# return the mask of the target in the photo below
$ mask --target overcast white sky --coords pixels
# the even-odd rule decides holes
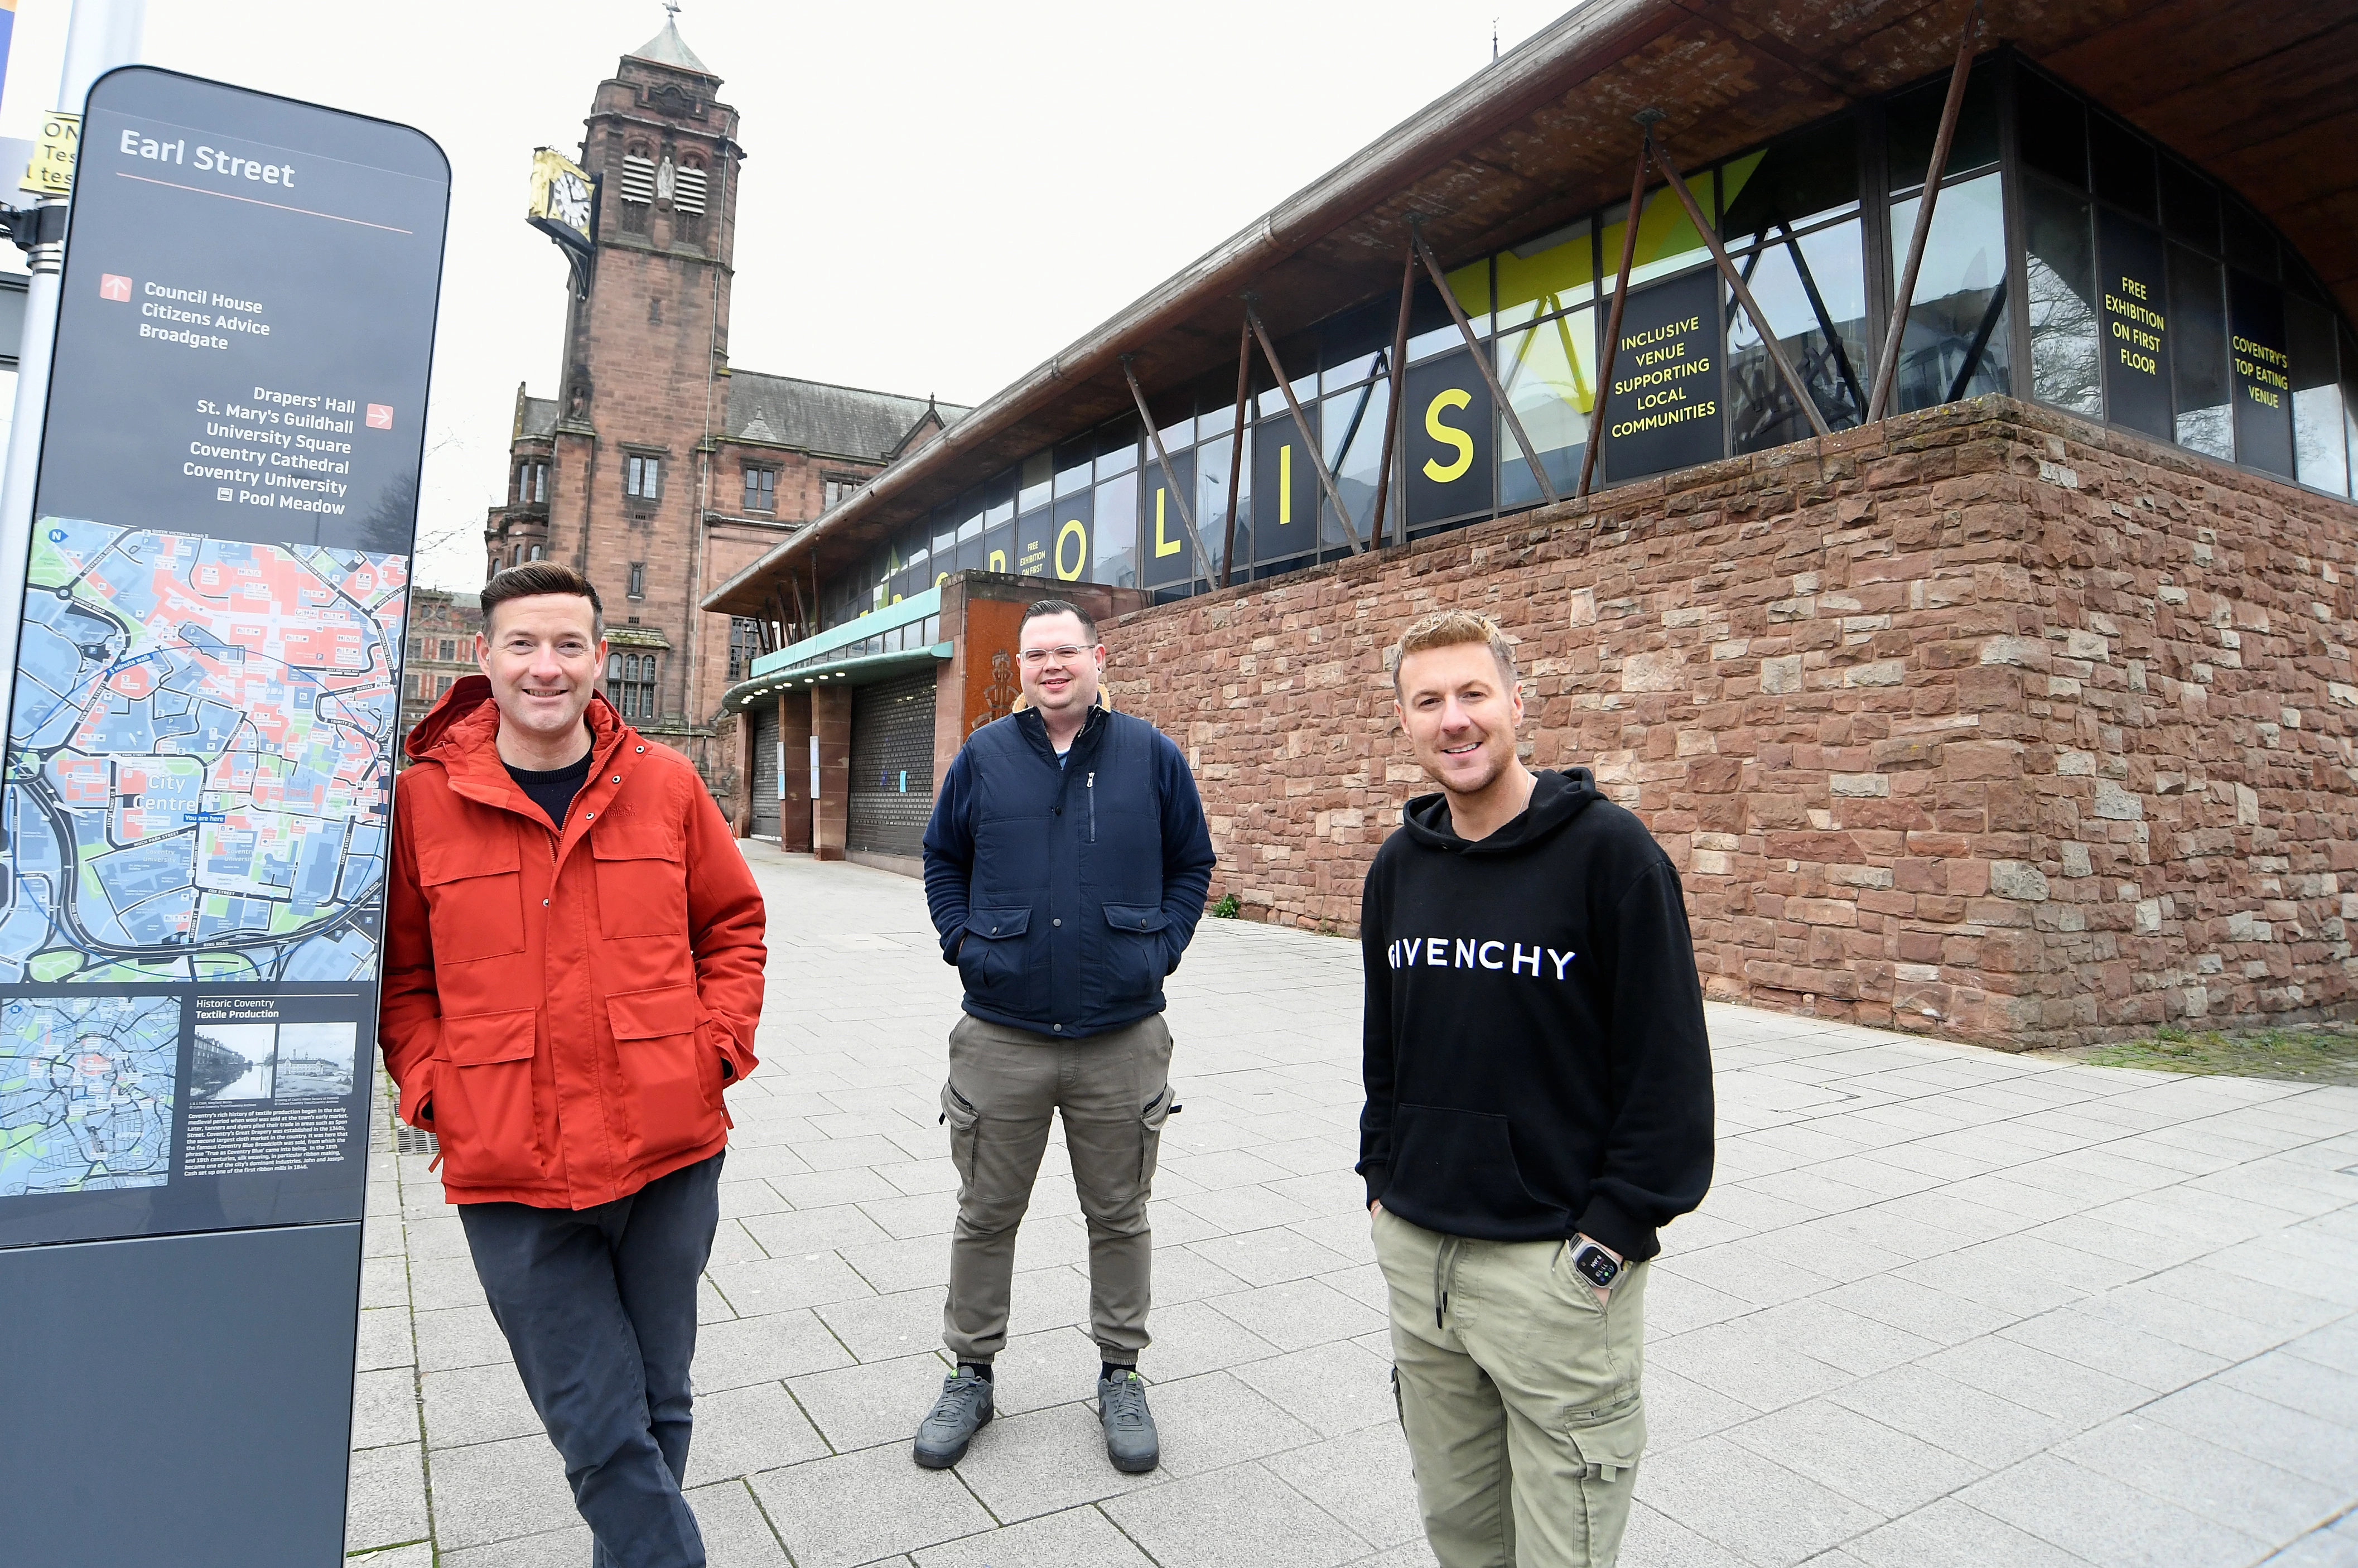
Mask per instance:
[[[1574,0],[1212,0],[1152,7],[1065,0],[855,5],[688,0],[678,26],[741,115],[744,165],[730,336],[733,365],[972,404],[987,396],[1490,60],[1493,23],[1507,50],[1574,5]],[[567,272],[555,245],[523,222],[530,152],[541,144],[576,154],[593,87],[665,22],[655,0],[148,0],[147,61],[420,126],[447,150],[455,174],[420,519],[420,581],[461,589],[481,582],[482,510],[502,497],[514,388],[554,395]],[[32,136],[57,85],[68,0],[20,0],[0,120],[0,135]]]

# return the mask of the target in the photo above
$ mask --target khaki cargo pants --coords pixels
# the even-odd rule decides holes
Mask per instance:
[[[1561,1242],[1504,1243],[1439,1235],[1379,1209],[1372,1220],[1374,1247],[1389,1285],[1396,1389],[1428,1538],[1441,1568],[1609,1568],[1617,1556],[1646,1436],[1640,1393],[1646,1264],[1628,1268],[1604,1304],[1569,1263],[1569,1247]]]
[[[1006,1340],[1018,1227],[1027,1209],[1055,1115],[1061,1112],[1071,1170],[1089,1238],[1092,1332],[1106,1363],[1131,1365],[1148,1344],[1152,1242],[1147,1206],[1162,1128],[1169,1111],[1172,1035],[1160,1014],[1107,1033],[1073,1041],[1011,1028],[964,1015],[949,1035],[950,1071],[940,1099],[960,1184],[945,1314],[945,1344],[958,1362],[990,1363]]]

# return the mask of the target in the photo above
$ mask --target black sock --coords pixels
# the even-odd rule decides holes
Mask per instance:
[[[1100,1381],[1117,1379],[1127,1375],[1134,1370],[1135,1366],[1101,1362]]]
[[[986,1382],[994,1381],[991,1364],[984,1363],[960,1362],[957,1368],[961,1373],[969,1372]]]

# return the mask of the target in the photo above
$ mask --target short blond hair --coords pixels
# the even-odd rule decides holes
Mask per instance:
[[[1414,622],[1405,630],[1392,650],[1391,667],[1396,697],[1401,693],[1401,670],[1406,657],[1414,653],[1457,645],[1487,644],[1507,685],[1511,687],[1518,680],[1512,645],[1501,629],[1491,618],[1468,610],[1447,610],[1429,614]]]

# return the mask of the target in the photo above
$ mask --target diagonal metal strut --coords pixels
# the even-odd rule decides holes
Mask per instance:
[[[1178,482],[1165,448],[1131,366],[1131,355],[1121,355],[1120,363],[1169,492],[1178,506],[1183,525],[1195,553],[1197,575],[1208,583],[1214,580],[1212,563],[1196,526],[1184,488]]]

